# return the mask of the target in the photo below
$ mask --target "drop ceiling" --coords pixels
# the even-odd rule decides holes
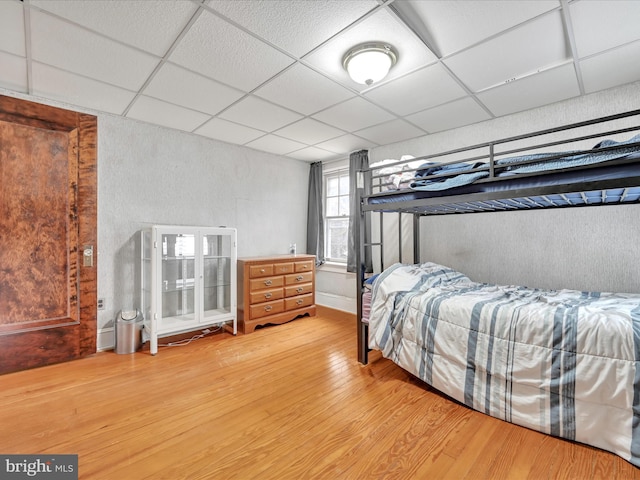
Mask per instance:
[[[640,80],[640,0],[501,0],[497,1],[415,0],[126,0],[0,0],[0,88],[85,109],[110,113],[305,161],[324,161],[345,157],[348,153],[443,131]],[[370,86],[355,84],[342,68],[341,59],[351,47],[370,40],[391,43],[399,53],[399,60],[385,80]]]

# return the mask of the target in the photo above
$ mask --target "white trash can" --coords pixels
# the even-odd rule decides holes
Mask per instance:
[[[143,318],[142,313],[137,310],[121,311],[116,318],[115,327],[115,352],[118,354],[130,354],[135,352],[140,348],[142,343],[141,339],[142,335]]]

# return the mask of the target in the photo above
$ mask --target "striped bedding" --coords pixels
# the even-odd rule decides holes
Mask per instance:
[[[373,285],[369,326],[369,346],[435,388],[476,410],[507,421],[556,436],[588,444],[614,453],[640,467],[640,294],[622,294],[536,289],[475,283],[461,273],[433,263],[418,265],[394,265],[379,275]]]

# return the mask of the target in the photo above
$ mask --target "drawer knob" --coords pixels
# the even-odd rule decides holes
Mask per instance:
[[[299,299],[296,301],[297,305],[301,305],[303,302],[303,300],[301,299]]]
[[[299,293],[303,292],[304,288],[303,290],[303,287],[298,287],[296,290],[297,293]]]
[[[272,297],[272,293],[270,292],[266,292],[268,293],[264,293],[266,294],[264,295],[266,299],[268,299]]]
[[[300,275],[296,277],[297,282],[298,281],[301,281],[305,278],[301,275]]]
[[[260,271],[261,273],[265,273],[265,269],[263,267]]]
[[[271,286],[272,284],[272,280],[268,279],[270,280],[265,280],[264,283],[266,286]]]
[[[268,305],[264,307],[264,310],[267,312],[271,311],[273,307],[270,305]]]

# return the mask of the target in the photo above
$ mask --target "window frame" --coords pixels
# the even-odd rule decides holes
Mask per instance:
[[[329,226],[331,220],[335,220],[342,219],[346,220],[348,225],[350,210],[350,187],[349,168],[346,166],[323,172],[323,195],[322,195],[324,214],[324,229],[325,233],[324,237],[324,250],[326,262],[339,265],[346,267],[348,259],[345,251],[345,257],[333,257],[330,255],[331,249],[330,247],[331,233]],[[338,197],[338,203],[340,203],[340,197],[346,198],[346,214],[337,215],[328,215],[328,210],[327,206],[329,198],[335,198]],[[346,194],[341,194],[339,190],[337,195],[329,196],[328,188],[329,179],[346,178],[347,186],[349,190]],[[345,245],[348,245],[348,230],[345,236]]]

